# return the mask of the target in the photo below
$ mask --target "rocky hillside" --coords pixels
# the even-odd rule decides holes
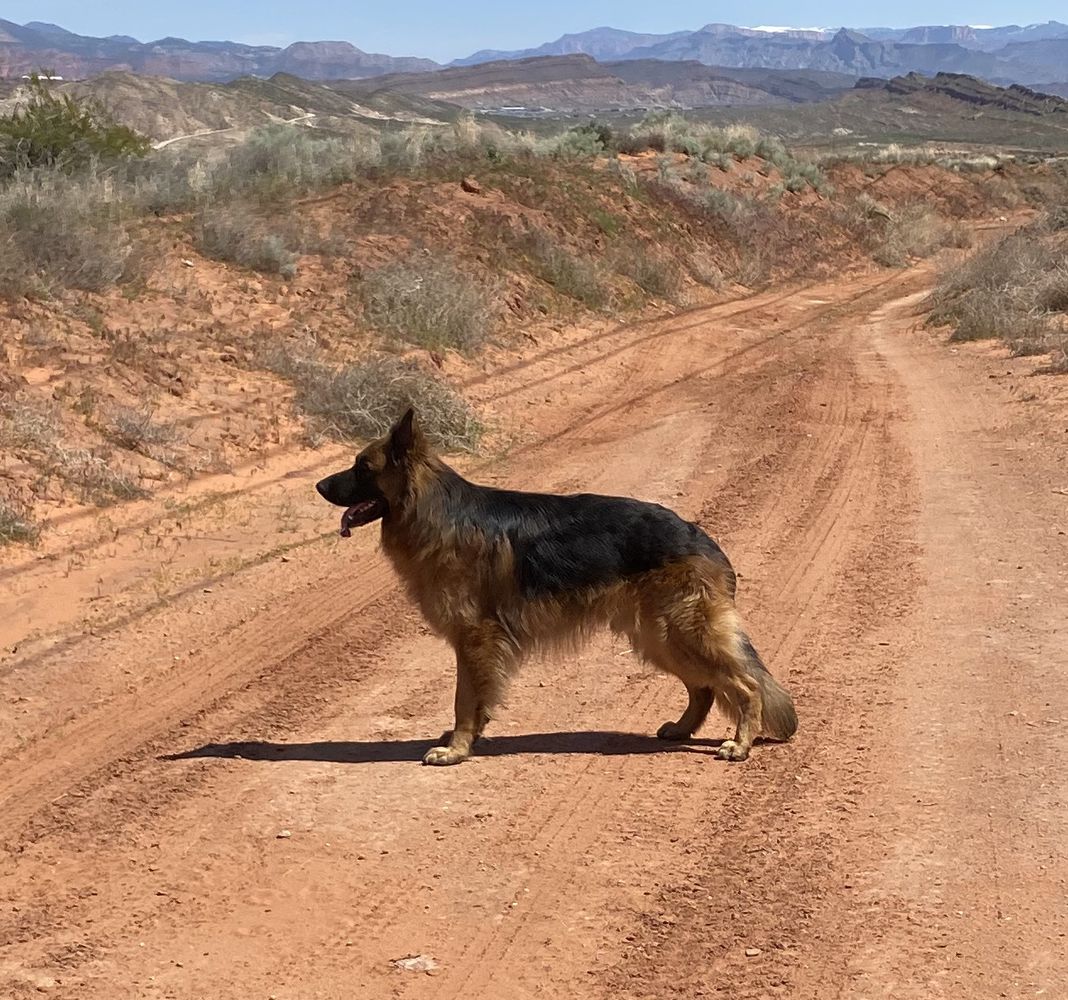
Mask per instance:
[[[863,78],[856,83],[857,89],[876,89],[899,95],[941,95],[978,106],[996,108],[1032,115],[1060,114],[1065,116],[1065,125],[1068,126],[1068,102],[1059,96],[1043,93],[1015,84],[1005,88],[995,86],[970,76],[961,74],[941,73],[932,78],[915,73],[886,80],[875,78]]]
[[[53,84],[56,93],[99,99],[117,119],[160,144],[208,135],[213,139],[239,139],[250,129],[277,123],[347,133],[358,132],[389,122],[408,124],[441,124],[455,119],[461,108],[395,92],[352,96],[282,72],[266,80],[246,76],[225,84],[185,82],[124,72],[110,72],[86,81]],[[26,87],[20,84],[0,93],[0,115],[8,114],[26,98]]]
[[[359,96],[389,92],[434,99],[484,111],[504,108],[549,109],[560,113],[632,108],[744,106],[826,99],[852,86],[854,78],[840,74],[799,71],[753,70],[725,70],[692,62],[667,62],[655,60],[634,60],[600,63],[587,54],[500,61],[468,67],[452,67],[432,73],[392,75],[352,84],[332,84],[347,93]]]
[[[78,35],[53,25],[34,22],[22,26],[0,19],[0,77],[17,77],[44,68],[66,78],[81,79],[111,70],[123,70],[187,81],[223,81],[246,75],[268,76],[281,71],[316,79],[339,77],[358,78],[393,72],[417,71],[436,68],[431,60],[365,53],[346,41],[297,42],[285,48],[246,45],[233,42],[193,42],[175,37],[144,43],[124,35],[101,38]]]

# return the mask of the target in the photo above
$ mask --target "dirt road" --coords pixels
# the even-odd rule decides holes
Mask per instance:
[[[185,528],[193,552],[210,553],[213,537],[264,551],[241,565],[192,562],[158,600],[114,604],[113,616],[87,628],[78,616],[92,580],[124,579],[147,522],[118,525],[109,540],[83,545],[69,567],[26,565],[24,604],[58,603],[48,636],[12,643],[0,665],[0,996],[107,1000],[165,997],[258,1000],[760,997],[1068,997],[1068,615],[1068,442],[1064,413],[993,354],[952,353],[918,325],[918,301],[932,278],[929,267],[771,293],[538,349],[469,390],[517,433],[505,454],[463,464],[480,478],[530,488],[627,493],[666,503],[704,524],[740,569],[740,603],[766,661],[796,695],[802,728],[792,745],[759,747],[746,765],[726,765],[711,756],[727,725],[718,717],[690,746],[663,746],[650,735],[684,703],[678,683],[644,669],[607,636],[576,658],[530,665],[473,761],[445,770],[416,763],[450,719],[451,659],[400,597],[370,529],[343,543],[310,485],[341,453],[324,454],[314,468],[280,467],[263,488],[190,510]],[[430,972],[399,970],[392,960],[430,955]],[[292,534],[275,546],[282,509]]]

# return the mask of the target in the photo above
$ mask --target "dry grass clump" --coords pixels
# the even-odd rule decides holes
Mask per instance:
[[[200,215],[196,228],[196,241],[198,249],[207,256],[217,260],[232,262],[251,269],[288,278],[295,276],[297,255],[287,247],[281,236],[269,231],[265,221],[242,207],[223,209],[217,206]]]
[[[101,506],[107,506],[115,502],[147,497],[149,493],[134,478],[115,466],[108,455],[100,454],[88,449],[71,449],[57,445],[48,455],[50,462],[47,472],[77,488],[85,501]]]
[[[452,386],[414,360],[380,356],[347,365],[335,366],[317,357],[276,350],[261,359],[264,365],[295,385],[297,406],[313,418],[313,437],[347,441],[371,439],[384,434],[409,405],[416,408],[421,428],[435,446],[450,451],[476,449],[484,428],[476,413]]]
[[[676,303],[681,296],[682,272],[677,262],[636,241],[616,248],[613,263],[615,271],[629,279],[647,296]]]
[[[692,278],[700,284],[714,291],[720,291],[726,284],[726,278],[719,263],[707,248],[699,247],[690,253],[686,259],[686,267]]]
[[[149,494],[138,482],[110,460],[108,455],[84,448],[71,448],[65,445],[57,411],[16,400],[0,404],[0,445],[24,456],[41,470],[46,477],[55,477],[75,487],[85,501],[104,507],[116,501],[145,497]]]
[[[14,543],[36,544],[40,535],[40,527],[35,522],[29,509],[17,501],[0,497],[0,545]]]
[[[534,230],[520,241],[520,249],[529,263],[531,271],[562,295],[572,298],[593,310],[603,310],[611,301],[611,290],[601,269],[592,261],[576,256],[547,233],[541,230]]]
[[[925,205],[913,204],[900,207],[879,226],[871,255],[876,263],[886,267],[904,267],[916,257],[927,257],[944,247],[960,244],[962,230],[948,225],[940,216]]]
[[[1027,231],[1010,235],[984,248],[967,260],[946,271],[931,298],[931,323],[952,325],[951,341],[1001,339],[1018,356],[1049,354],[1052,360],[1048,371],[1068,371],[1068,325],[1068,242],[1048,236],[1048,228],[1040,223]]]
[[[166,466],[174,467],[179,465],[175,447],[179,443],[180,437],[177,426],[172,422],[159,421],[151,407],[113,407],[104,416],[100,428],[109,439],[123,448],[144,455]]]
[[[468,354],[482,346],[495,325],[496,311],[492,285],[475,279],[451,258],[418,253],[365,273],[355,288],[363,303],[365,317],[370,324],[388,337],[410,344],[431,348],[452,348]]]
[[[132,244],[122,224],[123,208],[106,183],[94,177],[70,176],[55,168],[20,174],[0,187],[0,297],[48,296],[65,287],[98,292],[120,281],[126,275]]]

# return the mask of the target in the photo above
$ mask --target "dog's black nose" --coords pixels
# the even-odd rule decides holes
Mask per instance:
[[[318,482],[315,487],[317,491],[324,499],[328,499],[327,494],[327,480],[324,479]]]

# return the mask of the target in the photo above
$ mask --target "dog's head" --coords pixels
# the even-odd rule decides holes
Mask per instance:
[[[388,516],[392,509],[398,509],[408,491],[413,463],[425,454],[425,442],[415,423],[414,410],[409,408],[386,435],[370,444],[360,452],[351,468],[326,477],[316,484],[317,491],[327,502],[346,508],[341,518],[340,535],[349,538],[352,528],[365,525]]]

